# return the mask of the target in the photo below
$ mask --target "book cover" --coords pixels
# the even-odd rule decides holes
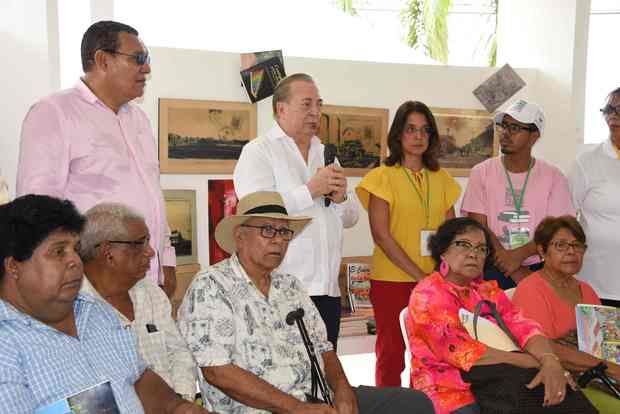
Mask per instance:
[[[492,113],[503,104],[507,101],[517,92],[525,86],[525,82],[512,68],[509,64],[506,64],[496,72],[475,89],[473,93],[483,105],[488,112]]]
[[[369,298],[370,288],[370,265],[363,263],[346,263],[346,269],[347,277],[352,306],[354,310],[365,308],[373,308]]]
[[[578,304],[576,307],[576,317],[578,341],[578,346],[580,350],[588,353],[599,358],[605,359],[616,363],[620,362],[620,309],[612,307],[596,305]]]
[[[77,393],[35,410],[34,414],[120,414],[120,412],[113,393],[110,382],[108,381],[96,385]]]
[[[271,96],[278,82],[286,76],[284,68],[282,53],[281,51],[270,51],[266,52],[259,52],[251,54],[243,54],[241,59],[242,63],[240,73],[243,84],[252,103],[256,102]],[[255,62],[252,66],[247,66],[248,64]],[[248,57],[254,56],[254,60]]]

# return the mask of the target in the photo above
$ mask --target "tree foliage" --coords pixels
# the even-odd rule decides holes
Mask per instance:
[[[452,0],[409,0],[402,14],[403,22],[408,28],[407,43],[410,47],[415,48],[422,47],[427,55],[434,59],[443,63],[447,63],[448,59],[448,30],[447,19]]]

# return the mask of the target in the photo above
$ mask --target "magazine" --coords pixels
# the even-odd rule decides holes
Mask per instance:
[[[39,408],[33,414],[120,414],[120,412],[113,393],[110,382],[108,381],[95,385],[68,397],[66,397],[53,403]]]
[[[370,295],[370,265],[365,263],[346,263],[346,271],[350,297],[353,311],[363,308],[372,308],[369,295]]]
[[[241,55],[241,68],[240,75],[251,102],[254,103],[272,95],[275,88],[280,80],[286,76],[284,68],[283,58],[281,50],[260,52]]]
[[[597,305],[578,304],[576,307],[576,317],[578,341],[578,346],[580,350],[588,353],[599,358],[618,363],[620,363],[620,309],[614,307]]]

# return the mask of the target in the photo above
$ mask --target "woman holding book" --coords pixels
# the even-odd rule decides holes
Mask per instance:
[[[398,321],[400,311],[407,305],[411,291],[416,283],[432,271],[434,265],[427,248],[427,239],[446,219],[454,217],[454,205],[461,191],[457,182],[444,170],[440,168],[437,158],[440,144],[436,121],[430,109],[423,103],[415,101],[407,101],[398,108],[388,135],[389,156],[383,165],[370,171],[362,180],[356,189],[359,199],[368,212],[372,236],[375,244],[372,263],[370,299],[373,306],[377,328],[375,381],[377,386],[400,386],[400,377],[404,367],[404,356],[405,346]]]
[[[596,293],[588,283],[574,277],[581,270],[584,254],[587,248],[584,230],[576,219],[570,215],[559,217],[547,217],[536,228],[534,239],[539,253],[544,260],[544,266],[541,270],[530,275],[517,286],[512,302],[523,311],[524,316],[535,320],[540,323],[543,331],[549,338],[553,339],[552,346],[564,366],[575,372],[582,372],[601,363],[601,359],[576,349],[576,318],[575,305],[580,304],[600,305],[601,301]],[[608,375],[620,382],[620,365],[606,360]],[[585,391],[599,410],[598,398],[591,390]],[[620,401],[616,400],[616,404],[614,413],[620,412]]]

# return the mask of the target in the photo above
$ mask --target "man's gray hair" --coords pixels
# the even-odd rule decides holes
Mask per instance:
[[[306,82],[315,83],[313,78],[309,75],[304,73],[296,73],[286,77],[279,81],[274,91],[272,101],[273,116],[277,119],[277,102],[288,102],[290,95],[290,86],[293,82],[297,81],[301,81]]]
[[[119,239],[124,240],[128,237],[127,221],[138,220],[144,221],[144,217],[139,213],[126,205],[119,203],[101,203],[89,209],[85,214],[86,222],[81,235],[81,245],[79,253],[83,262],[85,263],[95,258],[97,246],[101,243],[106,241]]]

